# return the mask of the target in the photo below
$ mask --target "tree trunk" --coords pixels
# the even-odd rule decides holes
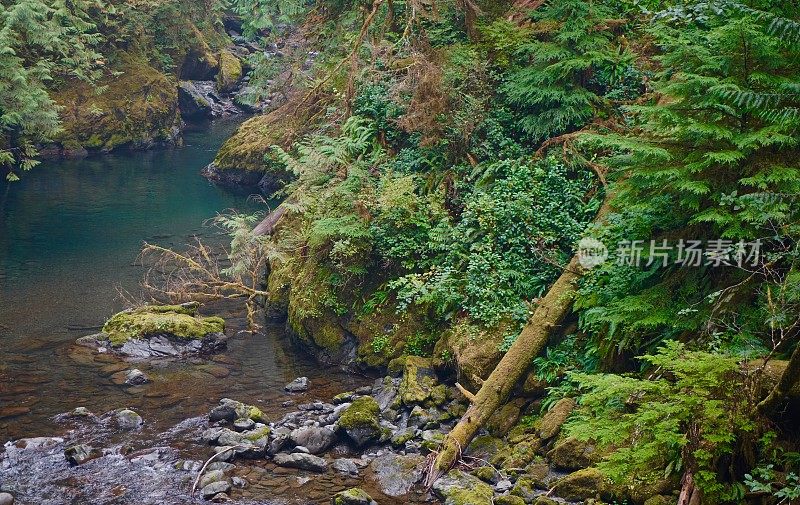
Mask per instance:
[[[466,413],[445,439],[441,449],[428,476],[427,482],[431,484],[453,467],[459,459],[462,451],[470,442],[480,427],[486,423],[490,416],[505,404],[512,390],[528,370],[532,361],[545,347],[552,331],[560,325],[568,313],[573,301],[576,283],[583,275],[584,271],[577,254],[539,303],[532,317],[511,347],[490,375],[472,401]],[[602,220],[609,209],[609,199],[608,195],[595,221]]]
[[[790,392],[797,384],[800,379],[800,344],[798,344],[791,357],[788,365],[781,376],[778,382],[770,393],[763,401],[758,404],[758,410],[763,414],[768,415],[774,413],[779,405],[788,397]]]

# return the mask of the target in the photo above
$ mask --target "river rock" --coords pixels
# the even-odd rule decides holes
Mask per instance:
[[[376,401],[370,396],[366,396],[358,398],[354,401],[343,411],[338,423],[338,428],[344,431],[348,438],[358,447],[362,447],[379,439],[381,434],[381,428],[379,422],[380,408]]]
[[[249,418],[241,418],[234,421],[234,430],[238,432],[242,432],[252,430],[255,426],[256,422]]]
[[[202,488],[201,493],[205,499],[209,499],[214,497],[221,493],[228,493],[231,489],[231,484],[227,481],[218,481],[210,484]]]
[[[115,418],[119,427],[125,430],[131,430],[138,429],[143,423],[142,417],[134,411],[129,409],[124,409],[116,413]]]
[[[224,334],[224,321],[217,317],[198,317],[197,312],[198,304],[191,304],[177,305],[160,305],[146,306],[117,313],[106,322],[101,333],[77,339],[78,344],[91,347],[136,359],[175,358],[193,354],[211,354],[225,348],[227,339]]]
[[[405,496],[412,490],[413,486],[421,480],[423,475],[423,469],[426,459],[420,455],[401,455],[390,452],[374,459],[370,465],[374,477],[382,493],[388,496],[395,497]]]
[[[211,484],[216,482],[223,481],[227,478],[222,470],[213,470],[205,473],[199,482],[198,486],[202,489]]]
[[[491,486],[483,482],[478,478],[459,470],[451,470],[450,472],[436,481],[433,486],[433,490],[436,495],[445,501],[445,505],[460,505],[464,504],[475,505],[492,505],[494,494]]]
[[[324,459],[310,454],[300,453],[285,454],[281,453],[276,455],[273,459],[274,463],[280,466],[317,472],[321,473],[327,471],[328,465]]]
[[[138,369],[133,369],[128,371],[125,377],[125,384],[135,386],[147,384],[149,382],[149,378],[143,372]]]
[[[64,452],[65,458],[71,465],[75,466],[80,465],[93,458],[93,450],[90,446],[83,444],[69,446]]]
[[[314,427],[304,427],[291,431],[290,438],[295,445],[307,448],[310,453],[315,454],[319,454],[324,452],[335,442],[336,438],[335,432],[328,428]]]
[[[560,431],[562,426],[572,413],[576,405],[575,400],[571,398],[564,398],[560,400],[542,417],[540,427],[539,433],[542,440],[548,440],[556,436]]]
[[[294,380],[285,386],[286,391],[295,393],[307,391],[309,387],[309,379],[306,377],[299,377]]]
[[[2,492],[1,494],[0,492],[0,505],[13,505],[14,503],[14,496],[9,493]]]
[[[331,500],[332,505],[378,505],[367,492],[359,488],[353,488],[337,493]]]
[[[338,473],[353,476],[357,476],[359,473],[358,467],[355,462],[351,459],[345,458],[341,458],[335,460],[332,466]]]

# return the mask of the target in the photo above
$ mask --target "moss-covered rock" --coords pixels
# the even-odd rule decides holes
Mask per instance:
[[[642,505],[675,505],[676,501],[674,498],[669,497],[662,495],[655,495],[646,500]]]
[[[571,471],[586,468],[595,463],[598,458],[597,452],[593,444],[579,440],[574,437],[569,437],[563,440],[560,440],[548,454],[548,457],[555,468]]]
[[[237,57],[228,51],[222,51],[219,55],[219,60],[218,72],[216,77],[217,89],[222,92],[227,92],[233,89],[243,76],[243,70],[241,62]]]
[[[433,486],[433,490],[435,494],[445,501],[445,505],[492,505],[494,495],[492,487],[475,477],[458,470],[451,470],[448,474],[436,481]]]
[[[542,440],[548,440],[559,434],[562,426],[572,413],[576,405],[575,400],[571,398],[563,398],[556,403],[542,418],[539,427],[539,432]]]
[[[511,495],[502,495],[494,498],[494,505],[525,505],[525,500],[517,496]]]
[[[587,468],[568,475],[557,482],[553,488],[553,495],[569,501],[580,501],[595,498],[610,500],[615,497],[615,491],[613,486],[609,480],[596,468]]]
[[[371,396],[364,396],[353,401],[351,405],[344,410],[338,422],[339,429],[344,431],[348,437],[359,447],[366,445],[379,439],[381,435],[381,428],[379,422],[380,408],[377,402]]]
[[[413,406],[419,404],[425,404],[431,397],[434,388],[437,384],[436,374],[430,359],[413,356],[409,356],[405,361],[403,375],[399,391],[401,401],[407,406]]]
[[[359,488],[353,488],[337,493],[331,500],[332,505],[378,505],[367,492]]]
[[[500,347],[504,337],[509,331],[508,323],[502,323],[489,328],[482,328],[471,325],[465,322],[461,322],[454,325],[452,329],[445,331],[437,343],[434,350],[434,365],[438,368],[450,365],[444,357],[446,356],[455,365],[458,382],[474,392],[480,388],[480,381],[487,378],[499,362],[502,356]]]
[[[97,151],[110,151],[123,146],[139,149],[179,142],[181,120],[178,108],[178,94],[175,80],[150,65],[145,57],[122,52],[115,55],[113,67],[120,74],[104,77],[96,86],[80,81],[69,82],[65,88],[53,94],[54,101],[62,107],[60,114],[64,130],[56,139],[65,150],[72,151],[82,148]]]
[[[521,408],[524,401],[516,400],[506,404],[495,412],[489,419],[486,426],[487,431],[492,435],[498,437],[504,436],[512,429],[519,419],[521,412]]]
[[[192,309],[182,306],[145,306],[140,308],[121,312],[114,315],[105,323],[103,330],[112,346],[119,347],[133,339],[145,339],[151,336],[162,335],[180,339],[201,339],[210,334],[223,333],[225,325],[224,320],[218,317],[197,317],[196,312],[196,307]]]
[[[496,454],[490,461],[495,466],[508,470],[525,468],[527,466],[537,458],[537,451],[541,448],[542,442],[538,435],[532,434],[520,438]]]

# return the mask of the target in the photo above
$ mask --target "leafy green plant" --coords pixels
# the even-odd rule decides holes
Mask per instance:
[[[647,380],[609,374],[572,373],[569,378],[579,384],[579,409],[566,426],[567,433],[582,440],[593,440],[601,446],[614,450],[597,466],[615,481],[628,482],[632,478],[646,480],[687,470],[693,472],[695,481],[708,499],[724,499],[727,494],[738,491],[718,479],[717,466],[721,458],[734,453],[738,437],[755,430],[749,416],[748,403],[740,388],[730,386],[737,380],[738,364],[736,360],[700,351],[690,351],[682,344],[670,340],[656,354],[641,356],[642,360],[655,368]]]

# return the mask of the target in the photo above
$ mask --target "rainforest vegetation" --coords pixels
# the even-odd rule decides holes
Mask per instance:
[[[428,357],[472,402],[468,410],[434,454],[428,481],[446,474],[494,413],[522,397],[534,400],[518,417],[522,431],[566,398],[576,402],[563,434],[595,448],[591,466],[619,490],[664,484],[680,505],[706,503],[800,503],[800,110],[800,4],[795,0],[501,0],[206,0],[202,6],[178,1],[3,0],[0,12],[0,161],[13,181],[36,164],[37,152],[53,142],[115,146],[131,142],[134,126],[121,119],[124,138],[69,133],[88,113],[104,119],[103,110],[75,111],[77,90],[95,89],[99,96],[130,72],[150,76],[170,94],[185,67],[186,37],[207,49],[192,60],[222,51],[227,43],[223,17],[237,18],[244,38],[267,44],[292,35],[316,55],[313,61],[290,55],[280,64],[258,52],[246,60],[252,94],[263,96],[288,64],[293,76],[283,103],[248,120],[217,154],[216,169],[266,175],[280,205],[257,216],[232,214],[218,218],[233,239],[222,263],[201,246],[186,250],[144,249],[171,278],[147,281],[172,298],[210,299],[233,296],[245,300],[254,329],[266,316],[285,319],[297,343],[323,362],[379,371],[407,356]],[[174,125],[176,110],[152,104],[143,118],[160,114],[159,132]],[[188,22],[183,31],[162,29],[166,19]],[[610,492],[620,503],[631,495]]]

